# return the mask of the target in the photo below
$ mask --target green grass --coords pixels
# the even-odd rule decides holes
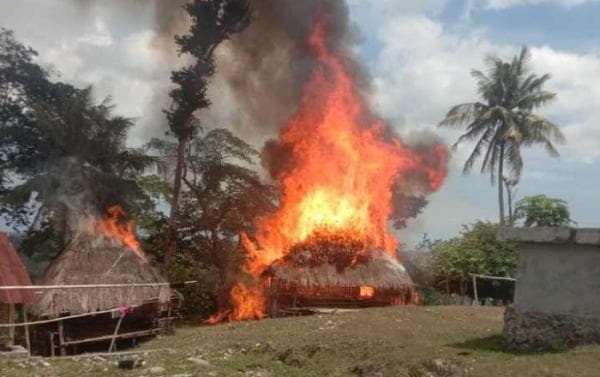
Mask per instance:
[[[28,377],[33,376],[89,377],[102,376],[150,376],[147,367],[160,366],[166,369],[163,376],[189,373],[193,376],[253,376],[258,377],[299,376],[409,376],[409,370],[435,359],[442,359],[459,366],[467,372],[467,376],[501,377],[540,376],[591,377],[600,375],[600,346],[587,346],[554,353],[516,354],[504,351],[501,340],[503,308],[469,307],[394,307],[363,310],[359,312],[307,317],[275,319],[210,326],[187,326],[178,328],[176,335],[158,338],[143,344],[140,349],[166,348],[172,351],[153,352],[144,357],[148,365],[131,371],[122,371],[111,365],[88,363],[63,360],[50,362],[52,366],[45,368],[20,368],[10,363],[0,361],[0,376]],[[186,359],[198,357],[209,362],[208,366],[198,365]]]

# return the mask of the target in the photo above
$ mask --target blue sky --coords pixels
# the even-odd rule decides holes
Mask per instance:
[[[550,159],[537,147],[525,153],[526,169],[517,192],[517,197],[541,193],[566,199],[579,226],[600,226],[597,188],[600,183],[600,135],[598,124],[600,113],[596,108],[599,100],[600,70],[600,2],[589,1],[533,0],[445,1],[427,0],[422,2],[350,0],[352,19],[360,30],[364,42],[359,48],[360,55],[378,84],[373,99],[374,107],[401,130],[430,130],[439,134],[450,144],[455,140],[459,133],[436,129],[435,125],[452,104],[476,100],[475,83],[469,75],[470,68],[482,69],[484,56],[491,53],[507,59],[518,52],[521,45],[526,44],[532,49],[531,67],[535,72],[553,74],[548,88],[558,93],[558,100],[540,112],[563,127],[569,143],[560,148],[562,155],[560,159]],[[425,231],[432,237],[447,237],[457,232],[461,226],[477,219],[495,220],[497,216],[497,191],[490,184],[489,177],[478,174],[476,169],[470,176],[462,176],[460,169],[471,146],[464,146],[452,157],[450,174],[447,184],[432,199],[424,214],[412,223],[406,231],[401,232],[401,239],[409,243],[416,242]]]
[[[483,69],[483,57],[491,53],[507,59],[517,53],[521,45],[526,44],[531,48],[531,68],[538,73],[549,73],[553,76],[547,88],[558,93],[558,99],[540,112],[562,126],[569,143],[560,147],[561,159],[551,159],[538,149],[527,150],[525,171],[517,193],[518,197],[541,193],[566,199],[579,226],[600,226],[600,202],[597,192],[600,185],[600,12],[600,0],[348,0],[354,25],[361,37],[361,44],[356,47],[359,56],[373,77],[373,92],[370,98],[373,108],[407,137],[416,132],[428,131],[437,133],[449,144],[459,136],[457,132],[437,129],[435,125],[452,104],[477,100],[475,84],[469,73],[472,68]],[[64,79],[82,85],[94,83],[99,97],[112,95],[120,113],[139,120],[130,140],[133,144],[162,133],[160,109],[153,93],[166,90],[171,64],[160,59],[152,48],[154,15],[151,10],[134,15],[109,8],[84,16],[74,8],[71,1],[9,0],[0,2],[0,25],[15,30],[17,37],[39,50],[41,63],[57,68]],[[465,145],[452,156],[448,181],[442,189],[431,197],[431,202],[422,215],[399,235],[403,242],[412,243],[420,239],[425,231],[433,238],[453,236],[465,224],[481,219],[497,220],[496,190],[490,184],[489,177],[474,173],[468,176],[461,175],[461,166],[471,146]],[[224,110],[217,105],[214,113]]]

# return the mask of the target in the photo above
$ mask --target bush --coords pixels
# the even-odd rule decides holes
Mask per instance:
[[[431,287],[422,287],[419,289],[421,297],[421,305],[443,305],[445,302],[445,296],[442,292],[435,288]]]

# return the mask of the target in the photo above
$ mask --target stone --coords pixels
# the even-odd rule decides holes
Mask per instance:
[[[570,241],[573,232],[571,228],[567,227],[523,227],[517,228],[507,227],[503,227],[498,230],[498,239],[505,241],[530,242],[541,243],[567,243]]]
[[[156,375],[161,374],[165,372],[165,368],[159,366],[155,366],[148,369],[148,373],[153,374],[151,375]]]
[[[210,363],[208,361],[201,358],[195,357],[190,357],[186,360],[200,366],[209,367],[210,365]]]
[[[417,365],[415,365],[409,368],[408,373],[410,377],[466,377],[466,371],[462,363],[457,361],[438,358],[429,360],[426,360]]]
[[[576,230],[575,237],[575,243],[585,245],[600,245],[600,229],[594,228],[596,229],[590,228],[580,228]]]
[[[600,343],[600,319],[589,317],[583,317],[571,315],[562,315],[534,312],[518,313],[513,307],[508,307],[505,312],[504,321],[503,337],[507,347],[512,350],[525,351],[552,350],[556,351],[582,344]]]

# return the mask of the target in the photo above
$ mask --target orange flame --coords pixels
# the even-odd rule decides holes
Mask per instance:
[[[122,207],[118,205],[110,207],[107,211],[107,216],[102,220],[97,223],[96,230],[108,238],[115,240],[119,242],[134,252],[143,259],[145,259],[134,230],[135,226],[132,221],[124,221],[126,214]]]
[[[374,296],[375,295],[375,291],[374,287],[366,286],[361,286],[360,289],[359,296],[365,298],[370,298]]]
[[[305,87],[297,110],[280,132],[279,142],[290,154],[290,165],[276,177],[282,192],[280,206],[276,212],[259,220],[254,243],[243,235],[242,242],[249,255],[246,270],[257,279],[267,267],[287,254],[292,246],[317,234],[333,233],[360,240],[371,248],[383,250],[395,258],[397,241],[388,229],[388,221],[392,212],[392,186],[400,178],[409,174],[419,174],[427,178],[429,192],[438,189],[446,178],[446,148],[442,145],[436,145],[426,152],[418,152],[406,146],[387,130],[382,120],[372,115],[357,90],[355,82],[342,61],[327,45],[324,24],[319,21],[308,42],[317,59],[318,63]],[[248,291],[238,285],[230,294],[237,313],[233,319],[246,319],[260,317],[255,314],[265,312],[265,299],[261,290]],[[361,287],[361,293],[370,294],[373,287]]]

